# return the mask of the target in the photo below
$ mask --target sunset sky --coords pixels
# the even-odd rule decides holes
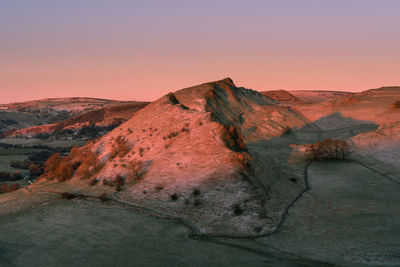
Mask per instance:
[[[275,89],[317,89],[357,91],[392,85],[400,85],[400,0],[336,0],[332,1],[312,0],[257,0],[236,1],[232,0],[159,0],[128,1],[116,0],[70,0],[66,1],[44,0],[0,0],[0,103],[4,103],[49,97],[84,96],[129,100],[153,100],[170,91],[231,76],[236,85],[261,91]]]

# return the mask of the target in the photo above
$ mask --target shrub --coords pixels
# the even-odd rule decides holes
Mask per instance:
[[[115,180],[116,185],[114,186],[116,186],[116,190],[119,191],[123,190],[122,189],[122,185],[123,187],[124,182],[123,178],[119,175],[118,174]]]
[[[9,179],[10,175],[9,173],[5,172],[0,172],[0,181],[4,181]]]
[[[73,172],[74,172],[73,165],[70,161],[63,159],[65,160],[61,160],[56,169],[54,173],[54,174],[56,178],[59,182],[62,182],[71,178],[72,178]]]
[[[49,174],[53,173],[56,169],[60,161],[62,156],[58,153],[54,153],[46,160],[45,165],[44,171]]]
[[[195,206],[199,206],[203,203],[198,199],[195,200],[193,205]]]
[[[8,184],[4,183],[0,186],[0,193],[5,193],[15,191],[19,189],[20,187],[18,183],[15,183],[9,186]]]
[[[38,177],[44,173],[43,165],[42,167],[40,164],[36,164],[32,163],[29,167],[28,169],[30,173],[30,177],[34,177],[32,178]]]
[[[292,134],[293,131],[292,130],[289,126],[287,126],[283,129],[282,134],[282,136],[286,136]]]
[[[349,146],[345,141],[341,140],[336,140],[326,139],[324,141],[309,145],[306,149],[306,154],[309,159],[314,160],[320,160],[339,159],[344,160],[346,156],[349,152]]]
[[[9,192],[18,190],[20,187],[18,183],[15,183],[10,186],[12,187],[9,187]]]
[[[201,193],[199,189],[194,189],[192,193],[193,198],[194,197],[198,197]]]
[[[8,184],[4,183],[0,186],[0,191],[1,193],[5,193],[8,192]]]
[[[189,133],[190,132],[190,128],[186,127],[184,127],[180,130],[183,132],[185,132]]]
[[[174,138],[178,136],[179,135],[179,131],[175,132],[172,132],[167,135],[168,138]]]
[[[46,161],[44,169],[44,177],[51,179],[56,178],[61,182],[72,178],[76,174],[84,178],[88,178],[92,175],[100,170],[104,165],[97,158],[97,154],[86,148],[73,147],[70,152],[69,155],[63,158],[58,152],[50,156],[50,158]]]
[[[239,203],[237,203],[233,205],[233,213],[236,215],[240,215],[242,214],[244,210],[243,209]]]
[[[170,197],[172,201],[174,201],[178,200],[179,196],[177,193],[175,193],[170,196]]]
[[[23,179],[23,177],[20,172],[16,172],[12,174],[10,174],[9,180],[12,181],[17,181]]]
[[[89,181],[89,185],[93,186],[97,184],[99,181],[98,179],[93,179]]]
[[[257,226],[255,228],[254,226],[254,231],[258,233],[261,232],[262,228],[263,227]]]
[[[63,192],[62,194],[61,192],[61,198],[64,199],[73,199],[77,197],[78,196],[72,193],[67,192]]]

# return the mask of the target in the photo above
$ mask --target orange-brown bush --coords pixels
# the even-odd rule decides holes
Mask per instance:
[[[0,186],[0,193],[5,193],[15,191],[19,189],[20,187],[18,183],[15,183],[9,186],[8,184],[4,183]]]
[[[18,183],[15,183],[10,186],[12,187],[9,187],[9,192],[18,190],[20,187]]]
[[[343,160],[349,152],[349,146],[345,141],[341,140],[336,140],[326,139],[326,140],[309,145],[306,149],[306,154],[309,159],[314,160],[342,159]]]
[[[60,182],[70,179],[76,174],[82,178],[87,178],[100,170],[104,166],[97,158],[97,154],[86,148],[73,147],[71,150],[69,155],[63,158],[60,154],[54,154],[46,161],[45,166],[45,171],[43,177],[50,179],[56,178]]]
[[[222,138],[227,146],[227,147],[236,152],[247,151],[247,148],[245,144],[242,136],[238,129],[234,126],[232,125],[230,126],[224,125],[224,129],[223,131]]]
[[[4,183],[0,186],[0,191],[1,193],[5,193],[8,192],[8,184]]]
[[[45,167],[44,170],[46,174],[54,172],[56,170],[59,163],[62,157],[61,154],[57,153],[54,153],[49,157],[45,163]]]

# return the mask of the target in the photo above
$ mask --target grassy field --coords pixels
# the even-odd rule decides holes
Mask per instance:
[[[11,161],[18,160],[22,161],[26,159],[26,156],[22,154],[23,155],[18,155],[15,154],[11,155],[0,155],[0,172],[9,172],[7,173],[21,172],[21,174],[25,175],[29,174],[29,171],[28,170],[20,169],[16,169],[9,166]]]
[[[109,204],[103,204],[99,202],[88,202],[80,200],[59,200],[48,205],[0,218],[0,266],[247,266],[310,266],[321,265],[321,263],[283,252],[265,245],[260,246],[251,240],[195,240],[190,238],[188,229],[173,222],[158,219],[138,213],[132,210]]]
[[[280,232],[268,239],[258,241],[278,248],[288,252],[319,260],[347,266],[400,266],[400,207],[400,184],[366,168],[354,162],[334,162],[314,162],[309,169],[309,180],[311,189],[307,192],[303,196],[292,208],[282,227]]]

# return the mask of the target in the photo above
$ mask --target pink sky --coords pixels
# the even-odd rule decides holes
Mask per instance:
[[[0,3],[0,103],[51,97],[82,96],[127,100],[154,100],[168,92],[205,82],[231,77],[237,85],[257,90],[288,89],[342,90],[355,91],[400,84],[400,35],[398,30],[400,25],[400,1],[341,0],[335,1],[324,1],[306,0],[300,4],[296,1],[236,1],[177,1],[113,1],[17,1],[6,0]]]

